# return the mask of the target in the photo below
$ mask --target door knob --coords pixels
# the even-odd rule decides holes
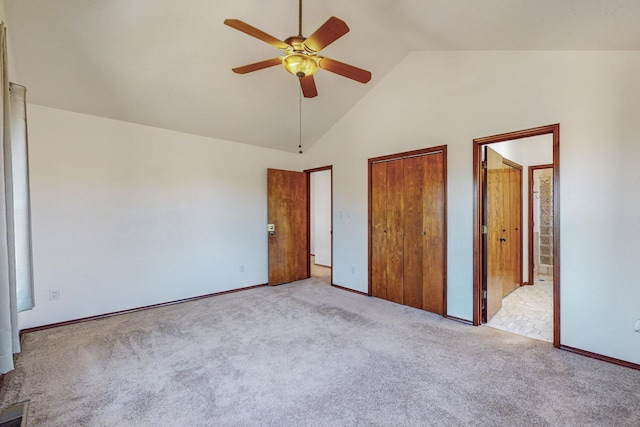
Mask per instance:
[[[420,233],[422,234],[420,235],[426,235],[426,232],[424,231]]]
[[[502,242],[506,242],[507,239],[503,237],[501,237],[500,240]]]

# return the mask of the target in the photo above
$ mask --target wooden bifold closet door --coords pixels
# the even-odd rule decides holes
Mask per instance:
[[[445,199],[445,170],[446,154],[442,146],[435,151],[388,158],[370,159],[371,193],[371,294],[394,302],[445,315],[446,258]]]

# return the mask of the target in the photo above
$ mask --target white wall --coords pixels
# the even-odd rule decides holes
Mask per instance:
[[[311,229],[312,250],[315,256],[315,263],[324,266],[331,266],[331,170],[324,170],[311,173],[311,209],[312,231]]]
[[[25,328],[259,284],[267,283],[266,172],[267,167],[300,170],[302,159],[298,155],[36,106],[28,105],[34,268],[36,309],[20,314],[20,327]],[[48,301],[48,289],[60,289],[60,300]]]
[[[636,167],[640,159],[640,95],[640,52],[510,52],[438,52],[413,52],[403,61],[305,154],[305,168],[334,164],[334,283],[360,291],[367,291],[367,158],[442,144],[448,145],[448,314],[467,319],[472,318],[472,202],[472,139],[480,137],[556,123],[561,123],[560,209],[561,215],[561,344],[640,364],[640,334],[633,331],[634,322],[640,315],[640,264],[636,261],[640,248],[640,221],[636,218],[640,207],[640,168]]]

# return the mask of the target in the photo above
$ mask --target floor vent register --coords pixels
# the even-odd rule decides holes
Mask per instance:
[[[27,418],[28,400],[11,406],[7,408],[0,411],[0,427],[25,427],[27,424]]]

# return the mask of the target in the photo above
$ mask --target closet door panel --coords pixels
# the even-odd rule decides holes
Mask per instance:
[[[386,199],[387,189],[387,162],[371,164],[371,200],[372,204],[371,215],[372,238],[371,247],[371,276],[372,296],[387,299],[386,289],[387,273],[387,203]]]
[[[404,159],[404,185],[403,189],[404,197],[404,283],[403,294],[404,304],[418,308],[423,308],[423,274],[424,270],[423,243],[424,238],[423,231],[425,173],[426,155]]]
[[[446,282],[445,267],[445,197],[444,190],[445,186],[444,159],[444,154],[440,152],[424,156],[425,168],[424,183],[424,191],[422,200],[423,246],[423,298],[422,305],[424,309],[442,315],[445,311],[444,300]]]
[[[387,186],[386,190],[387,212],[387,262],[386,299],[399,303],[403,303],[403,205],[403,164],[402,160],[387,161]]]

